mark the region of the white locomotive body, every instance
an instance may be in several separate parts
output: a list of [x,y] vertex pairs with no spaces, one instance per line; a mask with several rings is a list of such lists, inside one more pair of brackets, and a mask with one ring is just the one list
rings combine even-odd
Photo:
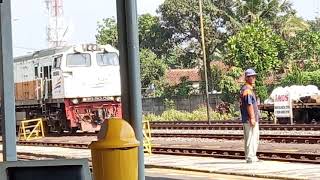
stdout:
[[73,128],[74,130],[79,128],[85,131],[99,130],[101,122],[111,116],[121,116],[120,97],[121,92],[120,83],[120,77],[118,51],[110,45],[106,45],[84,44],[84,45],[61,47],[37,51],[30,55],[18,57],[14,59],[14,77],[16,94],[16,104],[18,112],[25,112],[27,118],[31,118],[37,116],[45,116],[51,130],[61,131],[65,129]]

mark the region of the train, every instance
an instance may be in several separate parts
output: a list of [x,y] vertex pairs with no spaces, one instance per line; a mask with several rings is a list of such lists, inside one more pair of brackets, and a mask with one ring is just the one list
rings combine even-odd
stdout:
[[25,119],[42,118],[45,120],[46,127],[48,131],[62,132],[67,131],[74,133],[78,130],[86,131],[90,132],[99,130],[103,121],[111,117],[121,117],[121,87],[120,78],[119,51],[114,47],[108,44],[104,45],[94,44],[79,44],[68,46],[51,48],[37,51],[30,54],[14,58],[14,72],[15,94],[16,116],[17,122]]

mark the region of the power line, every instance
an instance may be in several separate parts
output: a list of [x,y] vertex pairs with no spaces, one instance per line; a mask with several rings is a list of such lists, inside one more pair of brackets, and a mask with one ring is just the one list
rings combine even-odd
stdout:
[[26,47],[16,46],[12,47],[18,49],[32,50],[34,50],[34,51],[38,49]]

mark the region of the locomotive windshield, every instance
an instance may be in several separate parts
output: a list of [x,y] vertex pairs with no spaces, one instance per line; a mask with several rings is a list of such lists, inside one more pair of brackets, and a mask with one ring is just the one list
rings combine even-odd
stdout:
[[91,58],[90,54],[84,53],[79,53],[75,54],[68,54],[66,58],[66,63],[68,67],[87,67],[91,65]]
[[97,53],[96,57],[97,61],[97,64],[101,66],[117,66],[119,65],[119,61],[118,56],[116,53]]

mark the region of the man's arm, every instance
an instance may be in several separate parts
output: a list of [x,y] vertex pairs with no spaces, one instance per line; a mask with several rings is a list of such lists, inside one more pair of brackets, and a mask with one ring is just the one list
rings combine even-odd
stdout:
[[252,90],[248,89],[245,92],[244,90],[244,94],[243,94],[248,114],[249,121],[250,125],[254,127],[256,122],[254,109],[253,104],[254,103],[253,100],[253,94]]
[[247,107],[247,109],[249,121],[252,127],[253,126],[254,127],[256,122],[255,117],[254,109],[252,104],[248,104]]

